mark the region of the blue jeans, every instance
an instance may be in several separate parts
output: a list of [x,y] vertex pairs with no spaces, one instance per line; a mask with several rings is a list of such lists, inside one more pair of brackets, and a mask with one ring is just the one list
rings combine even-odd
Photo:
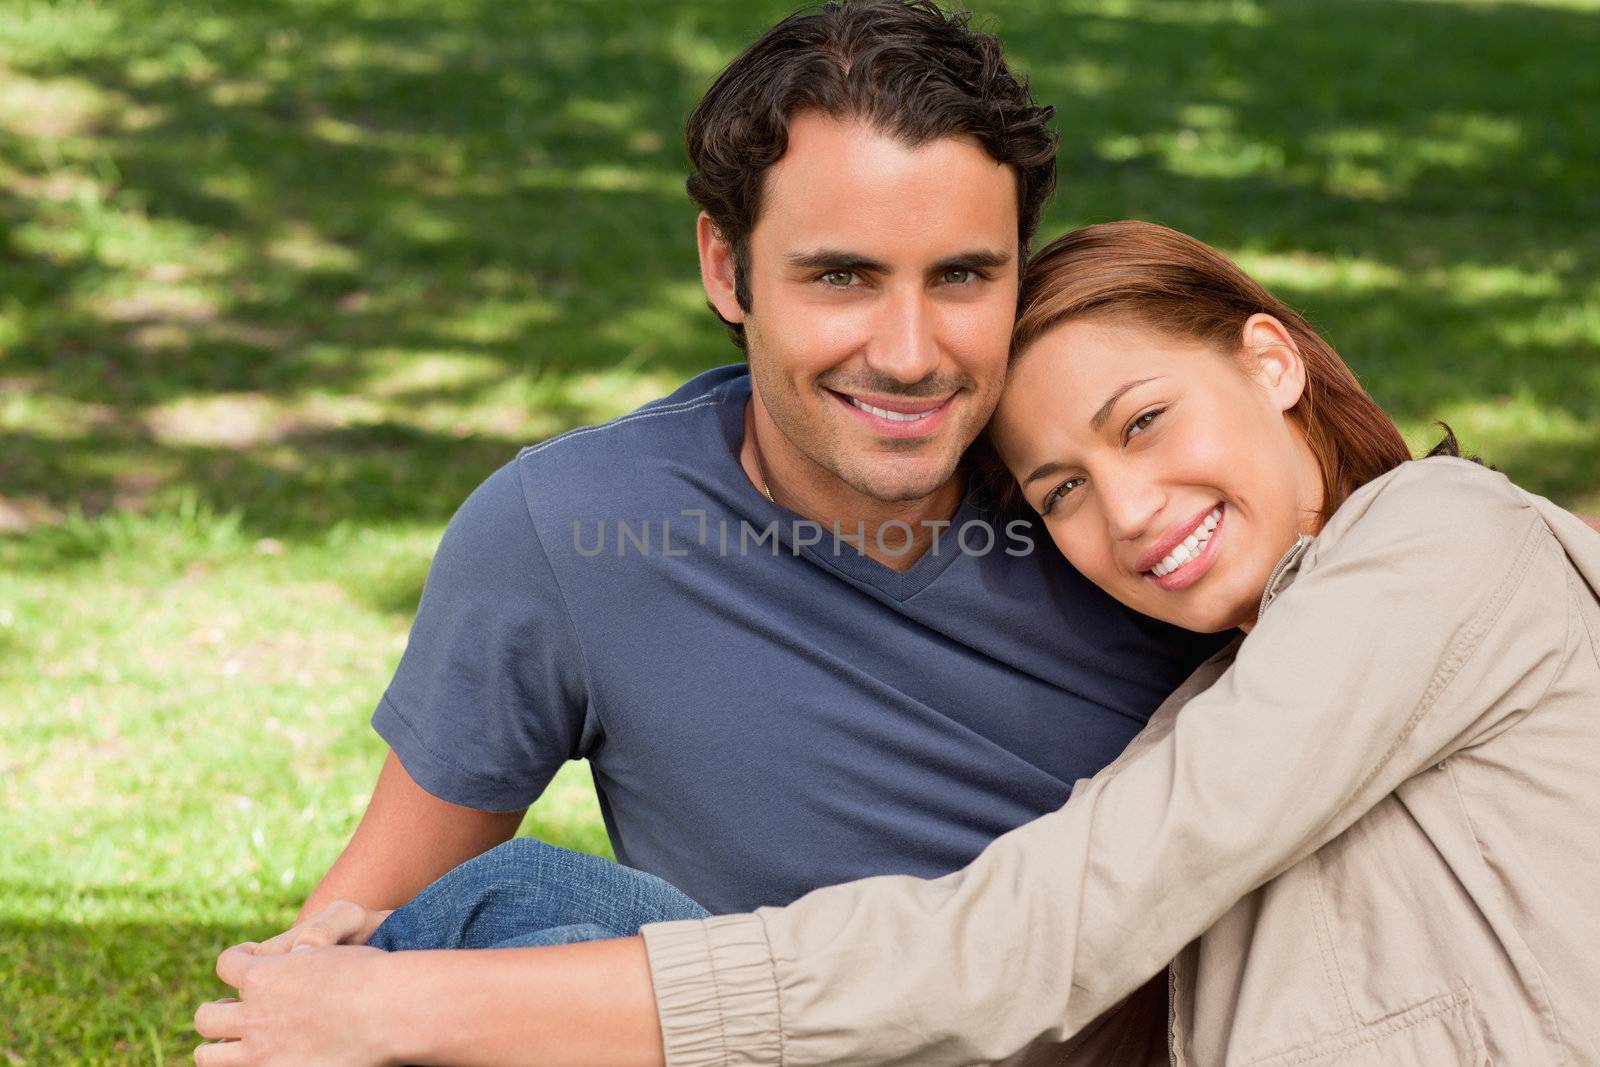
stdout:
[[663,879],[600,858],[552,846],[531,838],[516,838],[454,868],[381,923],[368,944],[386,950],[532,947],[632,936],[647,922],[706,918],[710,913]]

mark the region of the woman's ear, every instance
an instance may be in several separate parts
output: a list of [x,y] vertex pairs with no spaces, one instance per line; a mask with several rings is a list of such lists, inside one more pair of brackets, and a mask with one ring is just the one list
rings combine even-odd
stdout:
[[697,236],[702,282],[708,299],[718,314],[729,323],[743,323],[746,315],[737,301],[735,279],[735,262],[732,247],[721,235],[707,214],[701,211],[697,220]]
[[1246,371],[1262,385],[1279,411],[1287,411],[1294,407],[1304,393],[1306,381],[1304,364],[1294,338],[1280,320],[1266,313],[1255,313],[1247,319],[1242,330],[1242,353]]

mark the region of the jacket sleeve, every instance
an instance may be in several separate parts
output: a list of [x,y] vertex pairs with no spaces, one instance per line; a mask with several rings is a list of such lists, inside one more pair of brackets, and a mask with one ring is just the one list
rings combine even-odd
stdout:
[[1063,1042],[1137,989],[1237,901],[1332,839],[1412,774],[1515,723],[1550,685],[1564,644],[1566,619],[1558,608],[1566,580],[1558,549],[1524,496],[1497,474],[1453,459],[1409,463],[1353,495],[1304,554],[1297,578],[1272,601],[1226,673],[1178,712],[1167,733],[1143,736],[1111,767],[1077,787],[1065,807],[996,839],[969,867],[942,878],[880,877],[817,890],[786,908],[644,928],[670,1064],[872,1064],[961,1065],[1000,1060],[1037,1041]]

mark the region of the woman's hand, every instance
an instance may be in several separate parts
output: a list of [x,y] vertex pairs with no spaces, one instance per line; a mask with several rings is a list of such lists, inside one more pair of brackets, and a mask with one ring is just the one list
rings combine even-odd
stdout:
[[325,947],[336,945],[366,945],[376,929],[393,911],[369,909],[352,900],[336,900],[303,922],[253,947],[253,953],[259,956],[282,955],[298,949]]
[[195,1048],[196,1067],[300,1067],[312,1063],[329,1067],[381,1067],[398,1061],[387,1050],[388,1035],[379,1010],[383,994],[382,969],[390,954],[362,946],[310,947],[264,954],[260,946],[240,945],[223,952],[216,970],[222,980],[239,991],[239,997],[203,1003],[195,1014],[195,1030],[213,1042]]

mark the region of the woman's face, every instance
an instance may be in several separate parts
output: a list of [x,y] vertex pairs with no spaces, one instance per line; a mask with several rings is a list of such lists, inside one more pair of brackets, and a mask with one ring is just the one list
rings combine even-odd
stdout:
[[1259,313],[1245,323],[1238,354],[1125,321],[1094,319],[1071,320],[1047,333],[1017,357],[990,429],[995,446],[1065,556],[1081,573],[1118,600],[1145,614],[1191,630],[1209,632],[1252,626],[1269,573],[1301,533],[1315,533],[1322,495],[1319,466],[1299,430],[1286,415],[1304,390],[1304,367],[1290,336],[1277,319]]

